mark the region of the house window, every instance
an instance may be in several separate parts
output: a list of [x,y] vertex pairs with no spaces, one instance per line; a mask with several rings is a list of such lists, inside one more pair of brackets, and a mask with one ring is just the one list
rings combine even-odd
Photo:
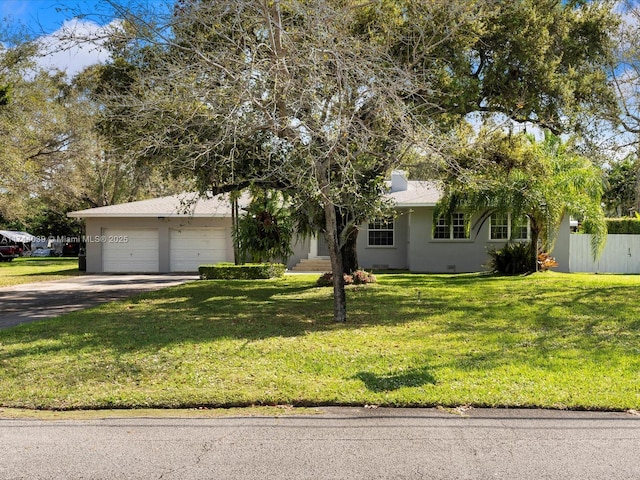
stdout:
[[389,218],[375,220],[369,223],[368,230],[368,246],[394,246],[394,219],[389,217]]
[[454,213],[452,216],[452,237],[455,239],[461,239],[468,238],[467,233],[467,219],[465,214],[461,213]]
[[493,240],[505,240],[509,239],[509,213],[496,213],[491,216],[490,238]]
[[450,238],[450,226],[447,222],[444,216],[440,216],[436,224],[434,231],[434,239],[446,239]]
[[469,218],[467,214],[456,212],[447,220],[444,216],[440,216],[436,223],[433,234],[433,239],[465,239],[469,238],[468,234]]
[[530,223],[528,217],[523,217],[519,219],[513,219],[511,228],[512,230],[512,238],[519,240],[530,240]]
[[530,238],[530,229],[528,217],[523,217],[519,219],[513,219],[510,213],[495,213],[491,215],[490,222],[490,240],[507,240],[511,239],[516,240],[526,240]]

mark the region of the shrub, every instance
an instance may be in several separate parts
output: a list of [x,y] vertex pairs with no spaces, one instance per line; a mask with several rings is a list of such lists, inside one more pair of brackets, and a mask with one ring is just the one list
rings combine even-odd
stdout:
[[[350,275],[348,274],[344,274],[344,281],[345,285],[350,285],[354,284],[358,285],[362,284],[375,283],[377,280],[375,276],[371,273],[366,272],[362,270],[357,270]],[[317,281],[317,285],[322,287],[327,286],[333,286],[333,275],[330,271],[321,275]]]
[[272,263],[235,265],[231,263],[220,263],[213,265],[200,265],[199,270],[200,278],[205,280],[216,279],[241,279],[245,280],[277,278],[283,276],[286,269],[285,265]]
[[491,248],[488,252],[490,259],[487,265],[494,273],[509,274],[518,274],[527,273],[535,270],[534,258],[532,254],[532,248],[531,243],[509,242],[502,248],[498,250]]
[[293,252],[291,247],[294,231],[294,226],[289,207],[282,194],[276,191],[266,191],[258,189],[252,189],[253,198],[244,215],[241,215],[234,230],[234,236],[238,246],[240,258],[246,259],[252,262],[262,262],[275,259],[287,259]]
[[640,219],[636,218],[606,218],[607,226],[607,230],[609,234],[640,234]]

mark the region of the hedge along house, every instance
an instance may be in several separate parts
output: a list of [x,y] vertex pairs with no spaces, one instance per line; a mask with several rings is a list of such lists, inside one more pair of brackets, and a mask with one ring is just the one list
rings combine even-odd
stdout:
[[[68,216],[85,219],[87,271],[96,273],[159,272],[196,272],[199,265],[234,261],[231,205],[226,195],[207,199],[198,199],[193,193],[72,212]],[[391,176],[389,196],[395,205],[395,215],[387,219],[380,219],[361,226],[357,246],[360,266],[366,269],[405,269],[414,272],[450,273],[483,271],[489,258],[487,250],[492,247],[498,248],[507,242],[513,230],[517,230],[515,237],[526,240],[529,234],[527,223],[518,222],[507,214],[486,215],[482,213],[455,212],[451,219],[440,218],[434,228],[433,211],[441,195],[433,182],[409,181],[403,171],[394,171]],[[294,268],[300,261],[328,259],[326,245],[321,236],[309,239],[298,239],[293,246],[294,254],[287,260],[287,268]],[[569,272],[569,221],[567,217],[558,234],[554,254],[560,265],[556,270]],[[241,207],[249,204],[249,195],[243,195],[240,200]],[[325,271],[331,268],[327,262],[320,268]]]
[[[227,195],[222,195],[211,198],[200,198],[195,194],[183,194],[90,209],[68,213],[70,217],[85,219],[86,271],[94,273],[146,273],[197,272],[199,265],[234,261],[234,254],[232,230],[232,207]],[[241,209],[250,203],[248,195],[243,195],[238,202]],[[298,257],[294,255],[289,262],[295,262]]]

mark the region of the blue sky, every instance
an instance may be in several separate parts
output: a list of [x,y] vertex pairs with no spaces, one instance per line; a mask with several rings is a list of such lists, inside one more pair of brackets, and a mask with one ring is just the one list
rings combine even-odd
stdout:
[[[21,23],[27,27],[31,33],[38,35],[42,33],[47,34],[51,34],[62,26],[65,20],[69,20],[73,18],[75,13],[80,12],[87,13],[96,11],[96,7],[104,7],[105,3],[93,0],[0,0],[0,17],[7,18]],[[104,23],[104,19],[93,16],[89,19],[98,23]]]
[[[51,34],[61,27],[65,21],[73,18],[79,14],[83,14],[84,19],[103,25],[113,20],[113,10],[110,6],[108,1],[102,0],[0,0],[0,18],[9,18],[23,24],[34,34]],[[121,4],[139,4],[151,7],[156,10],[165,10],[167,4],[171,4],[172,0],[115,0]]]
[[[42,43],[52,52],[39,62],[42,66],[59,68],[66,71],[71,76],[77,73],[88,65],[105,61],[109,54],[98,46],[73,47],[68,49],[57,47],[61,44],[56,35],[65,24],[69,28],[69,22],[74,22],[71,30],[88,35],[114,20],[113,11],[107,1],[103,0],[0,0],[0,19],[7,20],[14,26],[20,25],[25,27],[30,35],[40,38]],[[121,3],[140,3],[152,6],[157,10],[167,4],[167,0],[117,0]]]

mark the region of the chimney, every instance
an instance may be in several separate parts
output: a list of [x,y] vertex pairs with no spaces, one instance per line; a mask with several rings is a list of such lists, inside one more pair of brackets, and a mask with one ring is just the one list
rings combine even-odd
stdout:
[[391,192],[405,191],[408,190],[407,172],[402,170],[393,170],[391,173]]

